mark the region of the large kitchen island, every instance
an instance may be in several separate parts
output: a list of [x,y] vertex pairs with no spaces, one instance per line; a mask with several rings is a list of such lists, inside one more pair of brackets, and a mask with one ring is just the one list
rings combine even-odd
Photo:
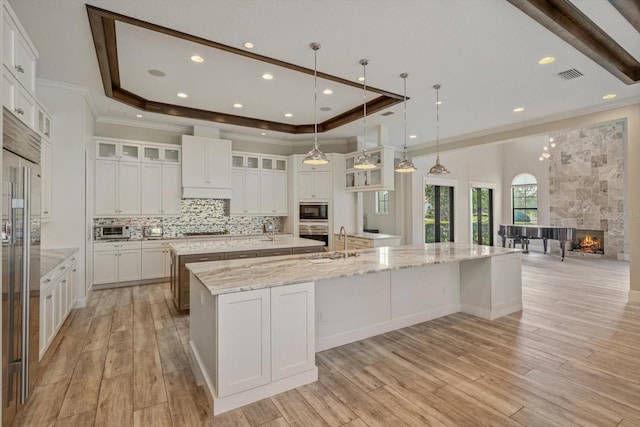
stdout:
[[190,274],[190,344],[196,375],[203,383],[213,402],[214,415],[317,380],[316,352],[461,311],[490,320],[521,310],[521,251],[516,249],[449,243],[416,246],[384,247],[351,253],[319,254],[187,264]]

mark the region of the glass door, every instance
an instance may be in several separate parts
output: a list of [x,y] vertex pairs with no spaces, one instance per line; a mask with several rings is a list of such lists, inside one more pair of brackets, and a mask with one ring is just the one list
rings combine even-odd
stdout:
[[425,183],[424,188],[424,213],[425,243],[446,242],[454,241],[454,187],[441,185],[433,185]]
[[493,245],[493,198],[492,189],[488,188],[474,188],[471,189],[471,213],[472,239],[473,243],[483,245]]

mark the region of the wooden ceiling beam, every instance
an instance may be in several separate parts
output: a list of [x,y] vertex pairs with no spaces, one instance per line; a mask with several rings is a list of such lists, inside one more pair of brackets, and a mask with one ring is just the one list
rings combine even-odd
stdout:
[[[640,82],[640,63],[612,38],[568,0],[507,0],[513,5],[578,50],[590,58],[619,79],[628,85]],[[631,20],[637,21],[637,17],[633,17],[634,10],[637,15],[637,10],[633,7],[625,7],[626,12],[631,14]]]

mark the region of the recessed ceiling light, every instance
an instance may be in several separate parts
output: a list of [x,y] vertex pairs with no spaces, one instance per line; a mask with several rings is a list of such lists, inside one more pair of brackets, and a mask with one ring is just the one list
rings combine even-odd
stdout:
[[539,159],[539,161],[544,161],[544,157],[542,156],[540,156]]
[[254,46],[254,44],[250,42],[245,42],[244,45],[244,47],[248,49],[252,49]]
[[547,56],[549,57],[545,57],[539,60],[538,62],[540,65],[544,65],[549,64],[555,61],[555,57],[551,56]]
[[234,103],[233,106],[235,108],[242,108],[243,106],[242,104],[238,103]]
[[359,78],[358,76],[358,81],[363,82],[364,82],[365,79],[364,76],[360,76]]
[[138,118],[142,118],[144,116],[140,114],[136,114],[137,119]]
[[195,55],[193,57],[192,55],[190,59],[194,62],[199,63],[200,63],[204,62],[204,58],[200,57],[202,56]]
[[148,72],[149,74],[154,76],[157,77],[162,77],[166,76],[166,72],[165,74],[163,71],[155,69],[149,69]]
[[291,113],[285,113],[284,116],[288,118],[294,117],[293,116],[293,114]]
[[516,108],[515,109],[514,107],[513,112],[520,112],[524,111],[524,108],[522,107],[518,107]]
[[325,112],[331,111],[333,109],[330,107],[324,106],[326,107],[320,107],[319,110]]
[[333,91],[332,90],[327,88],[328,89],[323,90],[323,94],[328,95],[333,94]]
[[441,105],[442,103],[442,101],[437,101],[433,103],[436,105]]
[[266,132],[261,132],[261,135],[264,136],[266,135]]
[[189,96],[185,93],[179,92],[181,93],[177,93],[177,96],[181,98],[186,98]]
[[271,80],[275,77],[272,74],[266,73],[262,75],[262,78],[266,80]]
[[409,138],[412,139],[416,139],[417,137],[417,135],[410,135]]
[[612,93],[611,94],[607,94],[602,97],[603,100],[607,100],[615,98],[617,95]]

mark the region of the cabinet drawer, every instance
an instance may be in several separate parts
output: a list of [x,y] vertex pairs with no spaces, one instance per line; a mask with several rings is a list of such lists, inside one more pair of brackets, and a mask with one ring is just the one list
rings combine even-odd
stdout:
[[291,255],[292,253],[292,248],[283,248],[281,249],[265,249],[260,251],[260,255],[261,257],[272,256]]
[[182,268],[185,264],[192,263],[213,261],[219,261],[225,259],[223,253],[213,253],[211,254],[200,254],[194,255],[180,256],[180,265]]
[[241,259],[250,258],[254,258],[260,256],[260,255],[259,251],[238,251],[236,252],[229,252],[224,254],[224,259],[227,260]]
[[369,239],[365,239],[359,238],[348,237],[348,245],[349,247],[358,248],[373,248],[374,246],[373,240]]
[[113,251],[130,250],[141,249],[141,241],[135,241],[133,242],[100,242],[94,243],[94,252],[109,251]]
[[294,253],[292,254],[302,254],[313,253],[322,252],[323,250],[323,246],[314,246],[312,247],[301,247],[293,248],[292,252]]

